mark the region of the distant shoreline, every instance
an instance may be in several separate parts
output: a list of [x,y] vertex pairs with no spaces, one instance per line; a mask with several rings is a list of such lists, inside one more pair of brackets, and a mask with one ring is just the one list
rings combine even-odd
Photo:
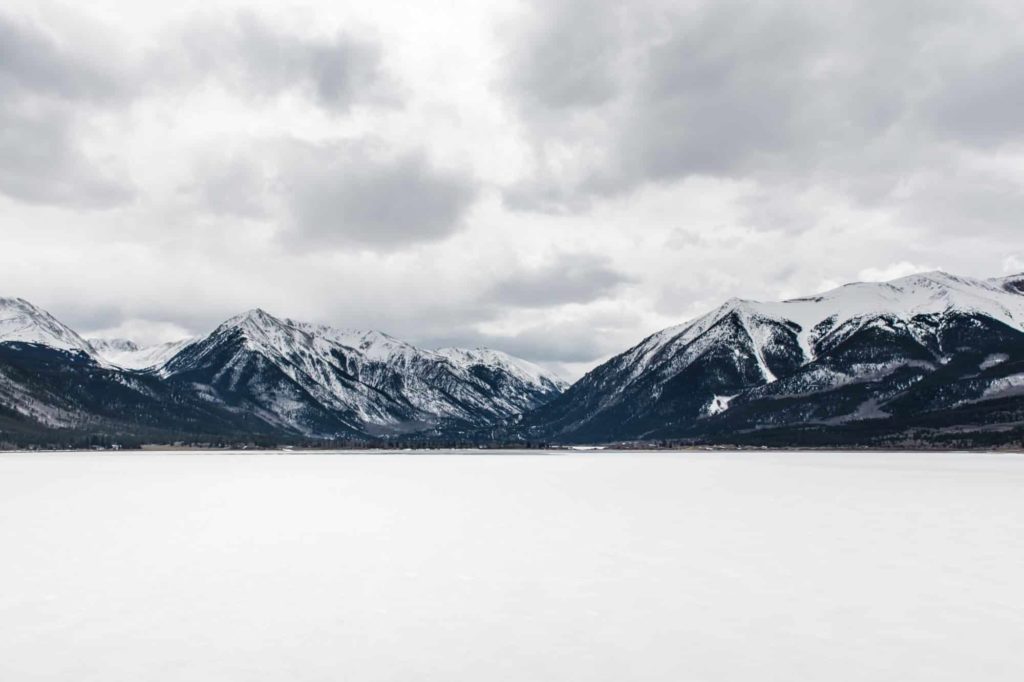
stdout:
[[479,455],[483,456],[509,453],[545,455],[584,454],[675,453],[706,453],[751,452],[777,453],[794,452],[850,453],[957,453],[1024,454],[1024,448],[917,448],[895,447],[891,448],[867,447],[695,446],[661,447],[609,446],[589,447],[509,448],[277,448],[210,448],[187,446],[169,446],[147,445],[140,448],[124,449],[22,449],[0,450],[0,454],[165,454],[288,455],[341,455],[346,454],[369,455],[409,455],[422,454]]

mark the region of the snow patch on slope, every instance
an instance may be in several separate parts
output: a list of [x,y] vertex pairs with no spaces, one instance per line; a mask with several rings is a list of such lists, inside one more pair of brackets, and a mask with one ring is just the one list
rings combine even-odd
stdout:
[[1008,354],[998,353],[990,355],[983,361],[979,364],[979,369],[983,371],[999,365],[1007,361],[1009,358]]
[[1020,373],[997,379],[991,382],[982,395],[980,399],[985,400],[1024,394],[1024,373]]
[[706,414],[709,416],[713,416],[721,413],[727,410],[731,401],[736,398],[738,394],[734,395],[729,395],[725,396],[719,395],[714,395],[706,410]]

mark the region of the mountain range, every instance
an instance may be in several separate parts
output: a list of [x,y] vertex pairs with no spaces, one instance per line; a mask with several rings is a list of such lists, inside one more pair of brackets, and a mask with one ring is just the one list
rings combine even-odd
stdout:
[[416,432],[434,434],[453,429],[472,430],[529,410],[559,394],[568,385],[563,380],[527,361],[491,349],[422,349],[376,331],[349,331],[278,318],[262,310],[252,310],[225,321],[207,336],[144,348],[127,339],[86,339],[25,299],[0,299],[0,440],[21,441],[34,434],[45,440],[48,432],[103,435],[115,439],[195,440],[260,438],[290,442],[312,439],[342,439],[366,441]]
[[911,445],[922,442],[951,444],[1020,443],[1024,418],[1024,276],[982,280],[931,272],[880,283],[853,283],[819,295],[780,302],[763,302],[733,299],[694,321],[660,331],[590,372],[559,397],[517,420],[515,431],[527,437],[567,442],[621,440],[669,440],[758,444],[842,444]]
[[230,318],[206,336],[143,348],[127,339],[85,339],[44,311],[21,299],[0,299],[0,443],[80,443],[82,438],[129,442],[336,442],[567,443],[628,442],[685,444],[911,446],[1003,446],[1024,442],[1024,276],[980,280],[933,271],[887,282],[854,283],[814,296],[773,303],[733,299],[695,320],[656,333],[599,366],[571,385],[531,363],[492,349],[423,349],[379,332],[343,330],[276,317],[258,309]]

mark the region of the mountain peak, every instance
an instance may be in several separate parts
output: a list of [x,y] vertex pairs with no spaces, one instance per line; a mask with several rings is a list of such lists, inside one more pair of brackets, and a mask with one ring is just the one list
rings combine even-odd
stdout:
[[756,314],[762,302],[757,300],[735,297],[731,297],[727,301],[718,308],[723,314],[733,312],[752,314]]
[[888,284],[896,286],[900,285],[905,286],[932,286],[936,285],[944,287],[974,286],[979,284],[979,282],[966,277],[959,276],[940,270],[930,271],[912,274],[889,281]]
[[0,298],[0,342],[16,342],[41,345],[61,350],[83,353],[91,357],[95,357],[91,346],[73,330],[57,320],[52,315],[22,298]]
[[35,306],[31,303],[24,299],[19,297],[0,297],[0,311],[17,311],[23,314],[36,315],[46,315],[45,311]]
[[219,326],[218,330],[238,329],[247,332],[265,332],[269,330],[288,326],[288,322],[274,316],[261,308],[253,308],[228,319]]
[[922,277],[939,280],[960,280],[961,278],[946,271],[939,269],[935,269],[933,270],[925,271],[907,276],[907,278]]
[[229,322],[233,320],[240,322],[244,322],[251,321],[263,323],[270,322],[279,322],[279,320],[262,308],[257,307],[246,311],[229,319]]

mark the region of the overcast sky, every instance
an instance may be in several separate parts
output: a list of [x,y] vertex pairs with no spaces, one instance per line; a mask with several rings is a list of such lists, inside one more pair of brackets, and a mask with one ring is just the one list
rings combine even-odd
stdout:
[[1017,0],[858,2],[513,1],[375,2],[52,2],[8,0],[0,8],[0,295],[26,297],[86,334],[126,335],[147,342],[206,332],[226,317],[258,305],[278,315],[354,328],[376,328],[424,345],[489,345],[538,361],[571,377],[659,328],[684,321],[733,296],[770,299],[806,294],[856,279],[883,279],[936,268],[967,275],[992,277],[1024,269],[1024,4]]

